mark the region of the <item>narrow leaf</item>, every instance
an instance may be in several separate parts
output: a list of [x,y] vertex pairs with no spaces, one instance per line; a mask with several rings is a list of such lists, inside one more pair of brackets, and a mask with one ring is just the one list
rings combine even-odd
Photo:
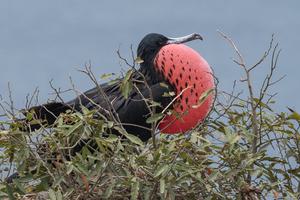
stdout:
[[136,178],[135,176],[132,180],[131,187],[131,200],[136,200],[138,199],[139,189],[139,182]]
[[49,199],[52,200],[56,200],[56,195],[54,190],[50,189],[49,188],[48,194],[49,192]]
[[114,74],[115,73],[106,73],[108,74],[104,74],[99,77],[104,80],[105,80],[112,77]]
[[144,60],[139,57],[138,56],[135,60],[135,63],[140,64],[144,62]]
[[163,194],[165,193],[165,179],[160,179],[160,193]]
[[162,113],[156,113],[154,114],[146,120],[146,123],[150,124],[156,122],[164,117],[164,114]]
[[125,135],[127,139],[129,139],[132,143],[142,146],[144,145],[140,138],[134,135],[126,133]]
[[167,171],[169,169],[169,165],[165,164],[161,164],[163,165],[160,165],[157,169],[154,174],[155,179],[156,178]]
[[215,91],[214,88],[210,88],[212,89],[209,89],[201,94],[201,96],[200,96],[197,104],[192,106],[192,108],[196,108],[200,107],[211,94]]

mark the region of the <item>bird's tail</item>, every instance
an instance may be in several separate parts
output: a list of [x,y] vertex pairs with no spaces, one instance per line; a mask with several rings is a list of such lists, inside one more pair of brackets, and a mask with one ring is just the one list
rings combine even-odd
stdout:
[[24,123],[24,131],[33,131],[38,129],[42,126],[51,126],[55,121],[60,114],[65,112],[68,110],[72,110],[72,107],[68,104],[60,102],[53,102],[45,104],[39,106],[31,107],[30,109],[22,111],[25,116],[26,116],[28,112],[33,114],[33,119],[35,120],[23,119],[18,120]]

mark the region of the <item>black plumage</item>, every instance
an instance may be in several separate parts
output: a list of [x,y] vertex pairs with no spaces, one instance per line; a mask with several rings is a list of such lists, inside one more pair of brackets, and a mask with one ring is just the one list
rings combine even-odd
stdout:
[[[65,112],[70,109],[80,112],[83,106],[89,109],[97,109],[103,115],[107,116],[109,112],[113,112],[117,117],[121,123],[124,123],[124,127],[126,131],[137,136],[144,141],[148,140],[151,136],[150,127],[151,129],[151,124],[146,123],[146,119],[150,116],[150,112],[144,99],[154,98],[152,100],[161,104],[161,106],[155,111],[159,112],[171,102],[172,98],[163,96],[164,93],[172,90],[173,85],[167,81],[167,78],[159,71],[155,65],[154,60],[158,52],[164,45],[184,43],[193,40],[203,38],[198,34],[192,34],[178,38],[168,38],[160,34],[152,33],[144,37],[139,44],[137,51],[137,56],[143,61],[140,65],[139,69],[133,72],[131,77],[134,85],[135,85],[126,99],[122,94],[121,87],[123,79],[119,79],[113,84],[106,83],[87,91],[73,100],[65,103],[56,102],[34,107],[29,110],[34,110],[37,118],[46,121],[46,125],[52,125],[59,114]],[[30,128],[34,130],[39,128],[39,125],[34,125]],[[165,83],[162,85],[167,85],[168,87],[162,86],[161,83]]]
[[[157,109],[157,112],[161,111],[161,108],[166,106],[170,103],[171,99],[170,97],[165,97],[162,95],[172,89],[171,86],[167,88],[160,83],[163,83],[169,85],[162,76],[155,69],[153,61],[157,53],[161,47],[167,44],[168,38],[159,34],[149,34],[143,38],[138,47],[137,56],[144,61],[140,65],[140,69],[136,71],[133,71],[131,78],[136,87],[133,87],[126,99],[122,94],[121,87],[123,79],[119,79],[113,84],[106,83],[102,84],[98,87],[93,88],[87,91],[73,100],[65,103],[55,102],[42,105],[30,108],[29,110],[34,111],[36,118],[46,121],[47,126],[52,125],[60,114],[65,112],[70,109],[77,111],[81,111],[83,105],[86,109],[98,109],[101,114],[109,117],[108,113],[114,110],[118,116],[119,119],[126,131],[137,136],[144,141],[148,140],[151,136],[150,127],[151,129],[151,124],[146,124],[146,119],[150,116],[150,112],[144,100],[145,99],[153,98],[153,100],[160,103],[163,107]],[[30,127],[32,131],[40,128],[40,124],[35,124]],[[101,93],[101,89],[105,94]]]

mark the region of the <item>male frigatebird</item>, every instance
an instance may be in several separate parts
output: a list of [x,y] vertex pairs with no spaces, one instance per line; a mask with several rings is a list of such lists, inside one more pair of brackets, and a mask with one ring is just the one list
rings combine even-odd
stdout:
[[[169,38],[160,34],[152,33],[145,36],[140,43],[137,50],[137,56],[142,60],[139,70],[133,72],[131,76],[134,86],[126,99],[121,90],[123,79],[119,79],[113,84],[105,83],[92,89],[87,91],[73,100],[65,103],[61,102],[55,102],[33,107],[28,110],[34,112],[36,118],[46,122],[46,126],[52,125],[60,114],[70,110],[81,112],[83,107],[90,109],[96,109],[103,115],[107,116],[112,110],[128,133],[138,136],[141,140],[146,141],[151,137],[151,124],[146,122],[151,113],[145,100],[150,98],[161,105],[155,112],[165,111],[166,106],[172,110],[161,119],[158,125],[161,133],[173,134],[178,133],[183,133],[195,127],[205,119],[212,106],[214,97],[212,92],[215,88],[213,76],[211,68],[201,55],[192,49],[182,44],[189,41],[203,38],[198,34],[191,34],[183,37],[175,38]],[[41,124],[31,124],[28,128],[35,130],[40,128]],[[7,178],[7,182],[11,182],[14,178],[18,177],[18,172]],[[163,95],[173,90],[174,95]],[[81,149],[81,145],[75,149],[76,151]]]
[[[183,37],[175,38],[169,38],[160,34],[152,33],[145,36],[138,45],[137,56],[142,60],[139,70],[134,71],[131,76],[135,85],[130,92],[126,99],[121,91],[122,79],[117,80],[114,84],[105,83],[100,85],[101,89],[104,93],[99,92],[99,86],[87,91],[73,100],[65,103],[58,102],[50,103],[34,107],[30,109],[34,111],[36,118],[46,121],[48,126],[53,124],[58,116],[70,109],[77,111],[81,111],[83,105],[88,109],[99,109],[100,113],[106,115],[112,108],[117,115],[119,120],[127,132],[135,135],[145,142],[152,136],[150,130],[151,124],[145,122],[150,116],[150,112],[145,101],[146,98],[153,98],[152,100],[161,104],[161,107],[155,111],[160,112],[169,105],[172,111],[161,119],[158,126],[161,132],[170,134],[186,132],[202,122],[211,108],[213,100],[213,95],[209,92],[215,88],[212,72],[207,62],[196,51],[181,43],[203,38],[198,34],[191,34]],[[170,90],[174,91],[174,96],[163,95]],[[37,129],[40,125],[32,125],[30,129]],[[102,94],[105,93],[105,98]]]

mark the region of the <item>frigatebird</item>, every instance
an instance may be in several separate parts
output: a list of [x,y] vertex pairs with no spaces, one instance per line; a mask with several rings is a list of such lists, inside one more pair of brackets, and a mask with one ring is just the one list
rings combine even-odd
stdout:
[[[122,87],[123,79],[119,79],[113,84],[105,83],[98,86],[87,91],[73,100],[65,103],[61,102],[53,102],[30,108],[29,111],[35,113],[35,118],[47,123],[42,125],[50,126],[55,123],[56,119],[60,114],[70,110],[81,112],[84,107],[91,110],[96,109],[103,115],[114,112],[126,131],[137,136],[143,141],[147,141],[151,136],[151,124],[146,122],[150,116],[151,112],[146,102],[149,97],[152,101],[161,104],[156,111],[157,113],[164,111],[169,107],[171,111],[160,120],[158,126],[160,132],[168,134],[183,133],[195,127],[204,120],[211,109],[214,97],[212,92],[215,88],[213,75],[210,66],[202,56],[191,48],[182,44],[197,39],[203,40],[201,36],[195,33],[186,36],[175,38],[169,38],[163,35],[155,33],[152,33],[145,36],[138,45],[137,55],[140,60],[140,68],[132,72],[131,76],[135,86],[126,97],[122,93]],[[42,124],[31,124],[28,128],[32,131],[40,128]],[[16,172],[5,181],[10,182],[20,175]],[[74,151],[81,150],[81,144]],[[116,131],[111,133],[119,134]],[[167,93],[171,95],[163,95]]]
[[[211,108],[213,100],[213,96],[209,93],[214,87],[214,82],[211,68],[201,55],[183,43],[198,39],[202,40],[201,35],[194,33],[186,36],[175,38],[170,38],[160,34],[154,33],[150,33],[143,38],[139,44],[137,50],[137,57],[141,60],[139,69],[130,74],[135,86],[125,98],[121,90],[123,79],[118,79],[114,84],[105,83],[100,85],[102,93],[99,91],[99,87],[92,88],[76,98],[66,103],[58,102],[54,102],[30,108],[29,110],[34,111],[36,118],[45,121],[48,126],[53,124],[58,116],[70,109],[76,111],[81,111],[83,107],[90,109],[98,109],[104,115],[113,110],[127,132],[136,135],[143,141],[147,141],[151,136],[151,125],[145,121],[150,117],[150,110],[145,100],[150,98],[161,105],[155,112],[160,112],[169,106],[172,110],[169,114],[162,118],[159,123],[159,128],[162,133],[167,133],[171,134],[185,132],[191,129],[203,121]],[[38,129],[41,126],[36,124],[31,126],[32,130]],[[174,90],[174,95],[163,95],[166,93]]]

